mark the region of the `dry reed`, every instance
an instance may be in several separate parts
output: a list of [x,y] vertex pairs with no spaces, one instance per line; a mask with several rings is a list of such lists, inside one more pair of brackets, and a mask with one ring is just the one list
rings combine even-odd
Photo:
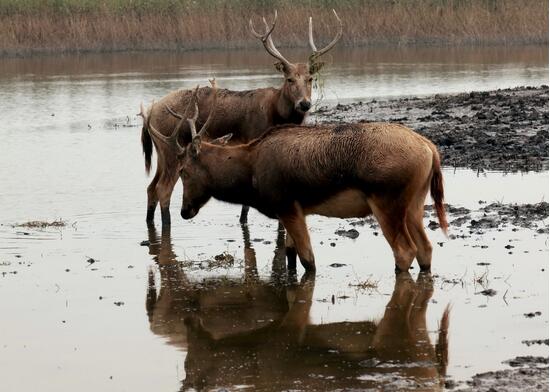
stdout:
[[493,44],[548,43],[548,2],[541,0],[395,0],[389,1],[361,0],[311,0],[298,3],[287,0],[236,0],[229,2],[210,0],[199,2],[188,0],[112,0],[106,1],[78,0],[0,0],[0,54],[25,54],[39,52],[144,50],[187,50],[213,48],[257,47],[257,43],[248,30],[248,18],[253,17],[259,25],[261,15],[271,16],[273,8],[279,10],[279,21],[273,38],[281,46],[307,46],[307,17],[313,15],[315,36],[320,45],[331,39],[335,32],[336,23],[330,11],[334,7],[345,22],[344,36],[340,45],[352,46],[390,44]]

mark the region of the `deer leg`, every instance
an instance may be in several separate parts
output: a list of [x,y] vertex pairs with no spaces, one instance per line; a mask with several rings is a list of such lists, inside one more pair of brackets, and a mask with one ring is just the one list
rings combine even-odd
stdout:
[[[284,226],[287,231],[287,235],[291,236],[297,253],[304,268],[308,271],[315,271],[315,263],[314,256],[306,223],[304,214],[300,205],[296,203],[294,205],[293,211],[280,217]],[[289,269],[291,266],[289,258]]]
[[157,166],[157,170],[151,182],[147,188],[147,209],[146,222],[151,225],[154,221],[155,210],[159,200],[158,199],[156,189],[160,174],[159,168]]
[[248,206],[243,205],[241,211],[240,219],[239,220],[241,224],[243,224],[247,223],[248,213],[250,207]]
[[293,240],[290,234],[287,231],[285,239],[285,249],[287,260],[287,268],[293,270],[297,269],[296,268],[296,259],[297,255],[295,245]]
[[432,246],[426,234],[423,224],[423,204],[421,209],[417,208],[416,211],[411,211],[407,216],[407,228],[416,246],[417,250],[416,258],[420,268],[423,271],[430,271],[432,255]]
[[162,226],[171,225],[171,220],[169,208],[170,206],[170,199],[175,185],[179,177],[176,175],[167,175],[158,182],[156,187],[157,195],[159,199],[161,210]]
[[369,204],[374,214],[380,225],[381,229],[393,252],[395,261],[396,272],[403,271],[408,271],[417,253],[417,249],[408,231],[406,223],[406,208],[401,206],[389,206],[375,200],[369,199]]

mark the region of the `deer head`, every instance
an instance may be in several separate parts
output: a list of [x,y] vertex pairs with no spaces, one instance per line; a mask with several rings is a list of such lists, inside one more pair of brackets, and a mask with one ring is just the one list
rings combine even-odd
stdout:
[[[210,195],[208,191],[209,177],[208,171],[200,164],[199,159],[201,148],[201,140],[205,135],[214,118],[217,105],[217,97],[218,93],[215,79],[210,80],[214,94],[212,106],[208,117],[206,121],[199,131],[196,130],[196,124],[199,114],[197,99],[198,85],[186,110],[186,112],[182,115],[175,112],[167,106],[168,111],[180,120],[170,136],[165,136],[153,127],[147,118],[147,128],[154,139],[159,142],[163,143],[173,149],[178,159],[180,175],[184,185],[184,193],[181,214],[184,219],[189,219],[196,215],[201,207],[210,199]],[[192,139],[192,142],[184,147],[181,146],[178,141],[179,134],[185,121],[188,123]],[[220,145],[228,142],[232,135],[229,134],[214,140],[210,141],[210,144]],[[190,107],[193,107],[193,117],[189,118],[190,112]]]
[[271,35],[275,27],[277,19],[277,11],[275,11],[273,23],[269,25],[264,17],[262,17],[265,28],[264,34],[257,33],[253,25],[252,19],[248,20],[252,34],[257,38],[260,39],[267,52],[279,61],[275,64],[275,68],[284,75],[285,81],[281,90],[283,95],[287,101],[293,105],[294,110],[303,113],[308,112],[311,107],[311,91],[313,78],[323,67],[324,63],[319,61],[320,57],[334,47],[342,35],[343,29],[343,24],[335,11],[333,10],[334,15],[339,23],[339,30],[334,39],[325,47],[317,51],[313,38],[312,17],[309,18],[309,43],[312,50],[307,63],[291,63],[281,54],[274,44]]

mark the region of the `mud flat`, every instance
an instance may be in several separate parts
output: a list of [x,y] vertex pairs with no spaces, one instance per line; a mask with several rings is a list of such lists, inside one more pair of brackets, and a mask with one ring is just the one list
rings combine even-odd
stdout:
[[434,142],[440,150],[444,166],[465,167],[482,170],[523,171],[534,170],[548,170],[548,86],[544,85],[539,87],[521,87],[492,91],[474,92],[449,95],[437,95],[423,98],[413,97],[342,104],[332,107],[321,107],[311,119],[320,123],[339,121],[388,121],[401,123],[414,129]]
[[[468,387],[464,388],[454,389],[458,392],[467,392],[474,391],[483,392],[500,391],[504,390],[509,391],[535,391],[548,390],[548,358],[528,356],[526,357],[519,357],[505,362],[514,368],[498,371],[476,374],[471,380],[467,381]],[[450,389],[454,388],[453,382],[448,382],[446,386]]]

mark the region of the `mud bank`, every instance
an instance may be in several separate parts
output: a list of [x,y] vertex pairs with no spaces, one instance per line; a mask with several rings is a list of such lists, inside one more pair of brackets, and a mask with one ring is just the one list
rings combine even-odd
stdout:
[[[450,226],[453,228],[453,233],[449,235],[449,239],[466,238],[473,234],[480,235],[484,234],[489,230],[502,231],[506,228],[510,228],[514,232],[521,228],[534,230],[537,234],[547,234],[549,230],[548,222],[549,206],[547,202],[543,202],[535,204],[519,204],[489,203],[479,200],[480,209],[470,209],[460,206],[445,204]],[[348,219],[348,223],[352,226],[368,226],[373,229],[380,228],[373,216],[360,219]],[[334,233],[344,237],[357,238],[360,234],[355,229],[339,230]],[[424,217],[434,219],[433,206],[426,204]],[[433,230],[439,229],[439,224],[434,220],[430,220],[427,228]]]
[[444,166],[465,167],[482,170],[525,171],[530,170],[548,170],[548,85],[538,87],[521,87],[493,91],[475,92],[450,95],[437,95],[424,98],[415,97],[344,104],[339,104],[333,108],[321,107],[310,120],[323,123],[338,121],[388,121],[401,123],[414,129],[434,142],[440,150]]
[[[471,380],[466,383],[470,386],[464,388],[454,389],[458,392],[465,392],[476,391],[480,392],[503,391],[535,391],[548,390],[548,358],[528,356],[530,357],[519,357],[505,362],[514,368],[498,371],[476,374]],[[455,384],[449,381],[445,386],[450,389],[454,388]]]

